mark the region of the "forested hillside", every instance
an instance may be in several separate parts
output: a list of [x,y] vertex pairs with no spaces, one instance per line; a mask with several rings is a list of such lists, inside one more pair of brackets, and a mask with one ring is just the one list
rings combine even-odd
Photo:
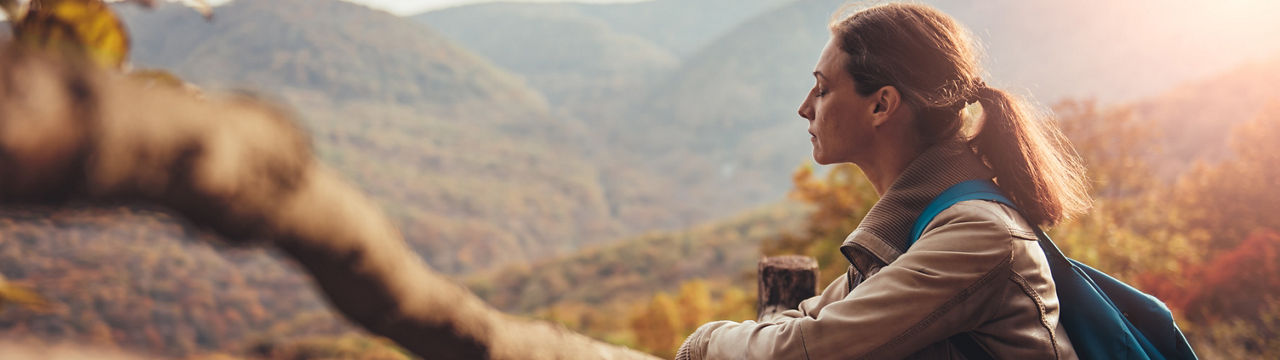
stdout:
[[692,279],[714,279],[727,284],[753,278],[753,269],[761,251],[759,247],[762,242],[799,231],[808,210],[799,204],[787,202],[752,210],[730,218],[679,231],[650,233],[611,244],[591,247],[567,256],[540,261],[532,264],[506,267],[474,276],[467,282],[474,291],[496,307],[515,312],[531,312],[552,304],[573,303],[587,306],[602,305],[617,301],[628,302]]

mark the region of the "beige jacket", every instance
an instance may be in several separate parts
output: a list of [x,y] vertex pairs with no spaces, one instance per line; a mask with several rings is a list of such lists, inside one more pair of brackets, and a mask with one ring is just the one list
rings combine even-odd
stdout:
[[708,359],[963,359],[957,347],[947,338],[967,331],[986,352],[999,359],[1071,359],[1076,357],[1059,319],[1058,301],[1046,259],[1029,224],[1010,207],[984,200],[963,201],[940,213],[911,248],[903,253],[913,220],[934,197],[952,184],[971,179],[991,179],[992,173],[964,142],[950,141],[935,145],[913,161],[839,248],[851,264],[848,273],[832,282],[822,293],[801,303],[797,309],[742,323],[723,321],[705,324],[687,339],[678,358]]

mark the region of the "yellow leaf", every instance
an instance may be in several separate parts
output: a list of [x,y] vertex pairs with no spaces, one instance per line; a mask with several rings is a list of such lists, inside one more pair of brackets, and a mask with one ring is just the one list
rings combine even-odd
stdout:
[[33,3],[26,17],[15,29],[15,36],[21,43],[38,48],[76,52],[103,66],[119,68],[127,61],[130,46],[128,34],[124,26],[107,5],[100,0],[46,0]]

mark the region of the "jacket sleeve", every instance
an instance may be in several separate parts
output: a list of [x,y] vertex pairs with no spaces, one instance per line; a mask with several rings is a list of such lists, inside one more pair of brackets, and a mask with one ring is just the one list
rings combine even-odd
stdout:
[[853,289],[847,296],[824,307],[816,317],[792,317],[769,323],[720,321],[707,324],[699,328],[685,344],[690,359],[805,359],[902,358],[956,333],[975,329],[997,308],[983,300],[1003,298],[1006,287],[1002,280],[1007,276],[1012,252],[1009,228],[992,211],[960,202],[940,214],[921,238],[910,250]]

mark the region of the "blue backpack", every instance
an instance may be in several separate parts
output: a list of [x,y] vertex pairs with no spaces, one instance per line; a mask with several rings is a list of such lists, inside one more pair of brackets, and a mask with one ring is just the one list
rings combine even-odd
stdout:
[[[1175,322],[1169,310],[1161,301],[1078,261],[1067,258],[1044,232],[1037,227],[1035,232],[1048,259],[1060,304],[1060,318],[1079,357],[1083,359],[1198,359]],[[907,247],[915,243],[929,222],[945,209],[961,201],[978,199],[998,202],[1017,209],[1013,202],[1001,194],[997,186],[991,180],[970,180],[954,185],[935,198],[916,220]],[[965,344],[961,338],[960,350],[979,348]],[[990,358],[985,352],[975,357]]]

